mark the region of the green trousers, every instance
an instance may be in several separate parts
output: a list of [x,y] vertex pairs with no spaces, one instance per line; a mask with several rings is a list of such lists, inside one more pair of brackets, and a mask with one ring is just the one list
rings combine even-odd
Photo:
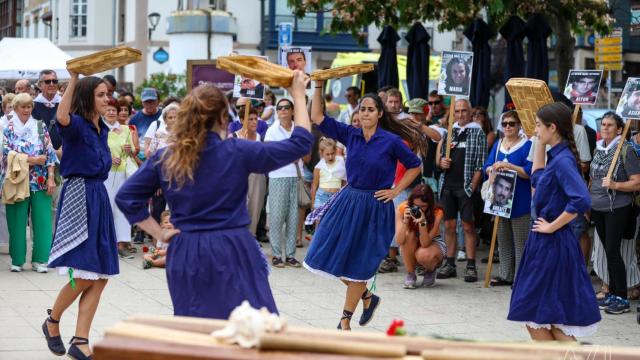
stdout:
[[42,263],[46,264],[48,260],[53,238],[52,229],[51,205],[52,199],[44,189],[43,191],[30,192],[30,197],[20,202],[13,204],[6,204],[6,215],[9,233],[9,246],[12,265],[21,266],[25,263],[27,248],[27,222],[30,209],[33,234],[33,241],[32,262]]

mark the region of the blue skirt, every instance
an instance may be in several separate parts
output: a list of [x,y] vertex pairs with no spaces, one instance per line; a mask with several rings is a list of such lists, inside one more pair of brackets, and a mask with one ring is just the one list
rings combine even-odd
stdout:
[[[107,276],[119,274],[119,260],[117,250],[117,243],[113,215],[107,191],[102,180],[86,180],[85,185],[88,228],[88,239],[48,264],[48,268],[66,267]],[[67,182],[65,182],[60,195],[56,217],[57,225],[65,197],[65,193]]]
[[227,320],[231,312],[245,300],[248,300],[252,307],[257,308],[266,307],[270,312],[278,314],[268,280],[269,269],[265,258],[256,240],[246,228],[231,229],[196,232],[181,232],[172,239],[167,252],[166,272],[175,315],[223,319]]
[[373,190],[359,190],[348,186],[339,193],[332,206],[323,217],[313,238],[304,262],[305,267],[315,273],[353,281],[367,281],[374,276],[382,259],[387,255],[394,233],[394,207],[392,202],[385,203],[376,199]]
[[509,310],[508,319],[515,321],[533,322],[539,324],[560,324],[570,326],[587,326],[597,323],[601,318],[595,295],[578,242],[570,227],[566,226],[551,234],[545,234],[534,232],[530,232],[514,284]]

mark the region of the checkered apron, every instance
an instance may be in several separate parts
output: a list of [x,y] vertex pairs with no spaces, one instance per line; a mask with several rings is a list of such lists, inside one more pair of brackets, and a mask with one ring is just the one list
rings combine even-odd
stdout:
[[63,255],[78,246],[83,242],[88,239],[88,229],[85,178],[76,177],[65,180],[64,196],[49,258],[49,263]]

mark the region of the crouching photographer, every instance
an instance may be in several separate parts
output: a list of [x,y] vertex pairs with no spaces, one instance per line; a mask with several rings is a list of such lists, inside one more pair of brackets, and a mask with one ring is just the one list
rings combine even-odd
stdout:
[[396,216],[396,237],[407,271],[403,288],[410,289],[415,289],[417,280],[415,269],[417,264],[423,265],[425,271],[421,286],[430,287],[435,285],[436,275],[435,271],[441,264],[446,255],[446,245],[440,235],[440,226],[445,212],[434,203],[434,194],[429,186],[422,184],[415,187],[407,200],[399,205]]

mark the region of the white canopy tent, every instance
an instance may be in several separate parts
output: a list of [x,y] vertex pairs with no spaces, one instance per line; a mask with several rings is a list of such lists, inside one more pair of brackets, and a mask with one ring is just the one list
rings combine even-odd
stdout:
[[11,38],[5,37],[0,42],[0,79],[8,80],[23,79],[28,79],[33,80],[37,79],[40,71],[44,69],[55,70],[59,79],[66,79],[70,78],[69,74],[66,69],[66,61],[72,58],[46,38]]

